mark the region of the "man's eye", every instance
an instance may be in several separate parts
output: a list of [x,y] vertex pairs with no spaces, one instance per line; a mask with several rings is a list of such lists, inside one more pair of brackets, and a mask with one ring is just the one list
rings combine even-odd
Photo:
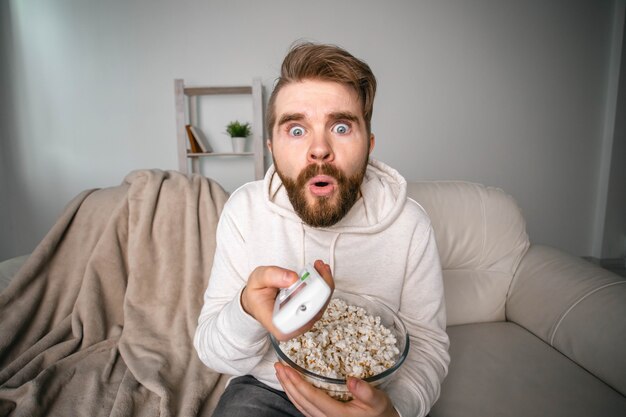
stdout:
[[339,123],[333,126],[333,132],[337,133],[338,134],[345,134],[349,133],[350,129],[350,126],[344,123]]
[[289,129],[289,134],[292,136],[300,136],[304,135],[305,132],[303,128],[299,126],[295,126]]

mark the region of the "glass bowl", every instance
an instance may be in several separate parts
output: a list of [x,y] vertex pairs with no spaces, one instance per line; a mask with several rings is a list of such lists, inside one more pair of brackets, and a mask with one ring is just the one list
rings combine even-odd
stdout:
[[[398,315],[386,305],[370,296],[356,294],[335,290],[332,297],[342,299],[349,304],[364,308],[369,315],[380,317],[382,324],[389,329],[396,338],[399,354],[393,366],[378,374],[362,379],[371,385],[380,389],[384,388],[394,376],[408,355],[409,347],[409,336],[404,324]],[[348,401],[352,399],[352,395],[346,386],[346,379],[331,378],[316,373],[300,366],[290,359],[280,348],[280,342],[270,334],[270,341],[281,363],[285,364],[298,371],[302,377],[314,386],[327,392],[331,397],[343,401]]]

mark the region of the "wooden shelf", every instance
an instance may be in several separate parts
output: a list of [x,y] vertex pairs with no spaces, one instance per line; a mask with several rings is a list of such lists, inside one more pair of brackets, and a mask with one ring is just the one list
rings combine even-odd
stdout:
[[190,87],[184,88],[184,94],[188,96],[207,95],[217,95],[240,94],[252,94],[252,87],[246,86],[236,86],[234,87]]
[[[260,78],[254,78],[251,86],[197,86],[191,87],[185,86],[183,79],[174,79],[177,135],[179,170],[185,174],[194,173],[199,173],[200,169],[199,159],[205,157],[214,157],[218,156],[235,157],[253,156],[255,179],[258,180],[262,179],[265,173],[264,160],[264,150],[263,137],[264,133],[262,93],[262,84]],[[188,138],[185,126],[189,124],[196,126],[198,118],[197,109],[197,97],[205,95],[235,95],[233,94],[251,95],[253,108],[252,133],[252,152],[245,152],[241,153],[231,152],[193,153],[187,151],[188,145]]]

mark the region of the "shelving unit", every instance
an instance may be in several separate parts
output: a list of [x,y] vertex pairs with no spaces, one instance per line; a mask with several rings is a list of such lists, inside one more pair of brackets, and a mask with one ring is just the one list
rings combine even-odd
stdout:
[[[178,153],[179,169],[183,174],[199,173],[199,159],[206,157],[253,157],[255,177],[256,180],[262,179],[264,175],[263,142],[263,123],[262,84],[260,78],[254,78],[251,86],[242,86],[220,87],[211,86],[191,87],[185,87],[183,78],[174,80]],[[198,119],[198,97],[208,95],[233,95],[252,95],[253,114],[252,127],[252,152],[237,153],[233,152],[193,153],[188,152],[188,139],[185,124],[197,125]]]

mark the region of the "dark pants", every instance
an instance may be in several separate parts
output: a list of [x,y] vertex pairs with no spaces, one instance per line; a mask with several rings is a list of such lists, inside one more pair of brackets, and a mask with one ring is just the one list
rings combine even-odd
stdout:
[[283,391],[276,390],[260,382],[251,376],[247,375],[235,378],[230,382],[222,395],[214,412],[212,417],[304,417],[290,401],[287,396]]

